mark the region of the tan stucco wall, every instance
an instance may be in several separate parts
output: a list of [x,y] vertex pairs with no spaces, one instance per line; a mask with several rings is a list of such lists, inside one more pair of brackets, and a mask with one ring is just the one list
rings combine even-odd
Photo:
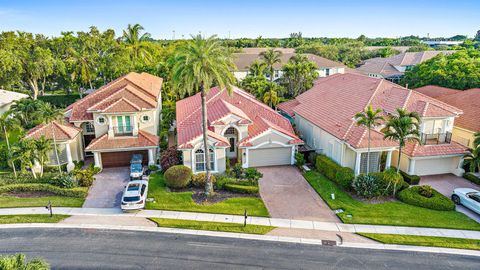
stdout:
[[415,169],[415,174],[420,176],[427,175],[443,174],[450,173],[454,173],[460,161],[460,157],[448,157],[446,158],[436,158],[428,159],[416,160]]
[[474,135],[475,133],[476,132],[472,131],[457,127],[454,127],[453,130],[452,139],[457,142],[463,145],[468,147],[473,148]]
[[355,166],[356,158],[356,152],[355,152],[351,149],[349,147],[345,147],[345,150],[343,158],[343,162],[342,166],[348,167],[354,170]]
[[[286,138],[287,137],[282,136],[270,131],[271,132],[264,133],[266,134],[250,142],[254,145],[252,146],[256,146],[263,143],[272,141],[273,142],[280,142],[287,145],[290,139]],[[281,146],[277,144],[277,145],[273,147],[278,147]]]

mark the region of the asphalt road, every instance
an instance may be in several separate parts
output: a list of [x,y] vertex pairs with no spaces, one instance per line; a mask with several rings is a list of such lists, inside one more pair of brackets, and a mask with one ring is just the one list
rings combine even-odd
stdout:
[[226,238],[142,232],[75,229],[2,229],[0,233],[0,254],[23,252],[29,257],[42,256],[49,261],[53,269],[403,269],[457,269],[480,269],[480,258],[467,256],[391,251],[318,246],[301,244],[232,239]]

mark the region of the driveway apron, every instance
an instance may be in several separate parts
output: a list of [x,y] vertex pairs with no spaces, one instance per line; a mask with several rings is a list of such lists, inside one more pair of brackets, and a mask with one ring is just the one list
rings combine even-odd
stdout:
[[120,207],[122,194],[125,186],[129,180],[129,167],[119,167],[117,168],[106,168],[100,173],[95,176],[96,179],[90,189],[87,197],[84,203],[83,207],[94,208],[103,208]]

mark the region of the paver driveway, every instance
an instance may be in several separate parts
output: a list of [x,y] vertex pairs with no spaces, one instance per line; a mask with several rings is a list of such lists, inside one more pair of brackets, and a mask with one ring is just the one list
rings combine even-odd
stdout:
[[[480,187],[465,179],[461,177],[456,176],[452,174],[444,174],[440,175],[422,176],[421,178],[420,185],[430,185],[436,190],[449,198],[450,198],[455,188],[472,188],[480,191]],[[456,207],[456,210],[463,213],[473,219],[480,223],[480,216],[472,211],[460,205]]]
[[275,218],[283,218],[320,221],[339,222],[339,220],[333,212],[314,190],[306,181],[296,167],[290,166],[277,166],[273,167],[263,167],[258,169],[263,175],[259,182],[260,190],[260,194],[271,216]]
[[103,208],[120,207],[121,201],[121,197],[123,193],[123,189],[129,180],[129,167],[119,167],[117,168],[106,168],[100,173],[95,176],[96,179],[93,184],[89,191],[88,195],[84,203],[83,207],[88,208]]

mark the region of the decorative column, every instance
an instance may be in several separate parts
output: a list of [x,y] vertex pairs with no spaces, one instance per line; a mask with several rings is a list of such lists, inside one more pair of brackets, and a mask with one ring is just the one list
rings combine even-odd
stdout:
[[110,115],[108,115],[108,136],[109,138],[113,138],[114,136],[113,123],[112,116]]
[[69,172],[73,170],[75,166],[73,162],[70,145],[68,142],[65,146],[66,150],[67,160],[67,172]]
[[100,168],[102,168],[101,160],[100,155],[102,153],[98,152],[93,152],[94,156],[94,166]]
[[42,168],[41,167],[41,166],[37,159],[34,159],[34,165],[32,169],[35,173],[40,173]]
[[410,159],[409,162],[408,174],[413,175],[415,174],[415,161],[414,159]]
[[356,157],[355,168],[354,173],[355,171],[355,175],[359,175],[360,174],[361,160],[361,154],[360,152],[356,152]]
[[154,149],[148,149],[148,165],[151,166],[149,165],[153,165],[155,164],[154,157]]
[[137,136],[138,134],[139,128],[136,117],[138,116],[136,114],[132,114],[134,115],[131,115],[132,123],[133,133],[132,131],[133,135],[133,136]]
[[391,163],[392,153],[394,151],[390,150],[392,151],[388,151],[387,154],[386,160],[385,169],[387,169],[391,167]]

